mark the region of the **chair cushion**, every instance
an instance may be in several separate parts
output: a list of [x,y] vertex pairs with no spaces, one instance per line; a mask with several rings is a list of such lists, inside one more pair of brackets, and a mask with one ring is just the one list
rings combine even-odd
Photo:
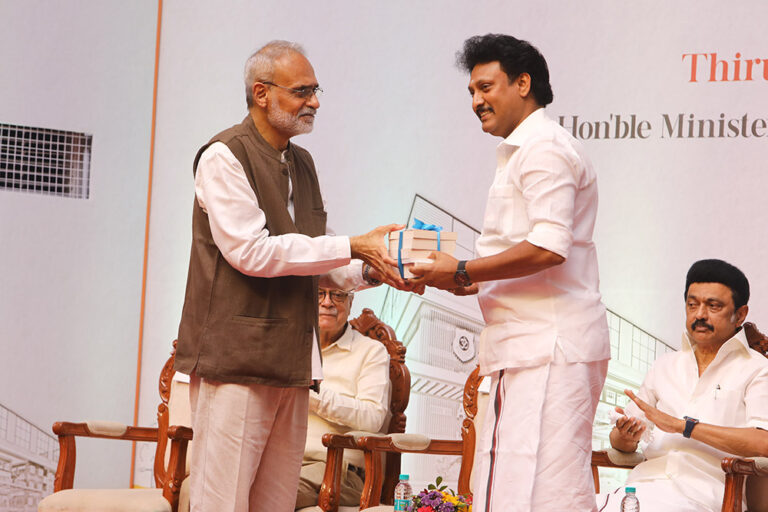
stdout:
[[645,460],[645,458],[643,454],[637,451],[630,453],[620,451],[613,448],[606,449],[606,452],[609,460],[615,464],[620,465],[636,466]]
[[432,440],[428,437],[420,434],[412,434],[399,433],[395,434],[391,434],[391,441],[394,446],[400,449],[415,450],[423,450],[427,448]]
[[57,492],[44,498],[38,505],[38,512],[87,512],[91,511],[106,512],[171,512],[170,503],[162,497],[162,489],[70,489]]
[[127,430],[127,426],[122,423],[111,421],[106,421],[90,420],[86,422],[88,430],[94,434],[117,437],[123,435]]
[[386,437],[388,434],[368,432],[366,431],[350,431],[345,434],[353,437],[357,441],[362,437]]

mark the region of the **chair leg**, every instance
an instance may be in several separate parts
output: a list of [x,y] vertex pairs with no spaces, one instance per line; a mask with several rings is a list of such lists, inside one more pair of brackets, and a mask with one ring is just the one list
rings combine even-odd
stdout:
[[744,480],[744,475],[730,473],[726,473],[724,496],[722,508],[722,512],[742,512],[742,496]]
[[380,505],[380,499],[382,486],[381,465],[381,453],[372,449],[371,451],[365,451],[365,480],[360,505],[361,510],[371,507]]
[[386,453],[386,471],[381,486],[381,491],[379,495],[381,499],[380,503],[387,505],[394,505],[394,490],[399,480],[398,477],[401,471],[401,453]]
[[598,468],[596,465],[592,465],[591,467],[594,484],[595,489],[595,493],[598,494],[600,493],[599,472]]
[[318,501],[318,506],[325,512],[337,512],[339,506],[341,487],[341,479],[343,456],[343,449],[337,448],[328,448],[326,466],[323,482],[320,489]]

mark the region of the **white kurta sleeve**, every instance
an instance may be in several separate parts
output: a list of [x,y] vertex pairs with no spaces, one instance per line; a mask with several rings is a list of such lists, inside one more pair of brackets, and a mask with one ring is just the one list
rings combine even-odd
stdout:
[[350,291],[359,291],[377,286],[369,284],[363,280],[362,274],[363,262],[354,258],[348,265],[334,269],[320,277],[320,286],[327,288],[335,288]]
[[567,258],[573,242],[573,233],[574,207],[577,188],[577,181],[574,167],[563,150],[549,140],[542,140],[532,144],[521,164],[519,178],[519,186],[526,203],[530,231],[526,238],[529,243]]
[[228,263],[244,274],[259,277],[275,277],[289,275],[318,275],[350,262],[350,249],[349,238],[345,236],[325,236],[311,237],[295,233],[272,236],[266,228],[266,218],[246,177],[242,166],[225,144],[216,141],[203,152],[198,163],[195,179],[196,198],[201,208],[207,213],[214,241]]

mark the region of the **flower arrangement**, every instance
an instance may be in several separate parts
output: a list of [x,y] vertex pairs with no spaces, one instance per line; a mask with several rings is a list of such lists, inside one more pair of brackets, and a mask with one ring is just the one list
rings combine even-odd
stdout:
[[412,497],[412,503],[408,508],[408,512],[472,512],[472,496],[458,495],[452,490],[443,485],[441,487],[442,477],[437,477],[435,484],[429,484],[427,488],[416,495]]

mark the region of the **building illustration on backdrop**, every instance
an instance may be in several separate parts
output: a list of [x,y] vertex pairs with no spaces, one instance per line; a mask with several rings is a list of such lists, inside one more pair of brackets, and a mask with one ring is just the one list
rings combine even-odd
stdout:
[[54,478],[59,456],[59,446],[56,438],[1,404],[0,405],[0,512],[36,512],[39,500],[53,492]]

